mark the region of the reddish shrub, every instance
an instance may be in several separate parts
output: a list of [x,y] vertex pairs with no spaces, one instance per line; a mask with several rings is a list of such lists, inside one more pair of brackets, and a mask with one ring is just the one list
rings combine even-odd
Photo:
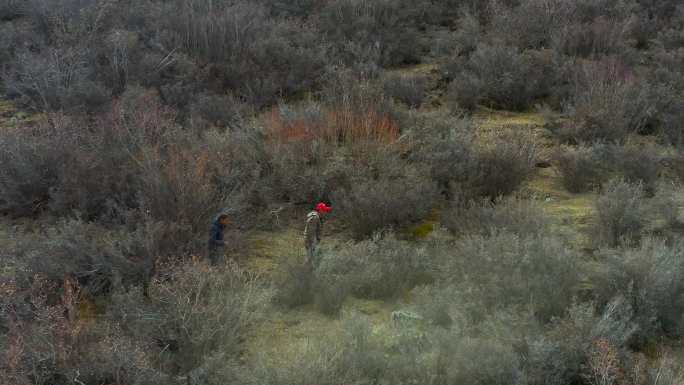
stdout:
[[281,143],[301,141],[321,140],[327,143],[340,145],[345,144],[357,144],[371,142],[390,143],[395,141],[399,135],[399,125],[389,115],[371,106],[365,111],[359,111],[349,106],[342,106],[341,108],[331,109],[326,109],[317,117],[304,116],[291,119],[285,118],[279,109],[274,108],[266,119],[266,132],[268,140]]

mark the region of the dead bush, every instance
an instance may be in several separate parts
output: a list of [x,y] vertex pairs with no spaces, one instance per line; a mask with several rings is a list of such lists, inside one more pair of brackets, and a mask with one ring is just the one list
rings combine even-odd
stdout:
[[[175,373],[190,376],[193,371],[202,367],[207,359],[219,353],[227,360],[238,358],[241,352],[241,344],[245,328],[257,321],[264,313],[271,298],[271,291],[265,287],[254,274],[247,272],[232,264],[227,265],[224,269],[211,269],[206,263],[194,262],[174,263],[162,266],[150,288],[150,303],[131,314],[121,313],[112,317],[134,317],[128,321],[131,326],[135,326],[132,332],[144,339],[154,338],[167,344],[159,349],[171,349],[170,353]],[[147,331],[153,335],[143,335]]]
[[[114,384],[127,384],[142,381],[151,384],[175,384],[174,379],[160,372],[155,364],[155,358],[151,351],[154,347],[149,339],[134,339],[124,333],[121,328],[102,319],[95,323],[92,319],[82,318],[81,293],[75,281],[66,279],[61,287],[55,282],[37,275],[32,278],[32,283],[23,294],[3,292],[4,296],[12,293],[15,304],[2,310],[9,310],[10,324],[7,349],[2,354],[3,364],[0,368],[0,378],[14,384],[57,384],[75,382],[110,382]],[[17,311],[22,302],[31,305],[22,307],[29,311]]]
[[421,106],[425,97],[427,79],[425,77],[417,76],[391,75],[384,79],[383,84],[384,91],[387,96],[403,103],[412,108],[417,108]]
[[204,126],[208,128],[215,127],[221,129],[237,129],[242,127],[244,120],[247,116],[245,106],[233,96],[229,95],[202,94],[197,96],[190,106],[190,113],[193,120],[193,125]]
[[49,131],[46,127],[35,132],[3,130],[0,136],[0,156],[3,166],[0,170],[0,206],[3,212],[18,216],[25,216],[41,212],[46,208],[50,198],[50,192],[57,185],[59,178],[59,165],[64,155],[63,150],[69,148],[66,141],[59,143],[60,137],[51,140]]
[[162,25],[167,46],[180,46],[191,56],[215,64],[212,78],[206,78],[208,82],[220,81],[225,89],[233,89],[236,95],[257,106],[262,106],[273,103],[281,96],[294,94],[308,89],[319,81],[325,65],[324,46],[309,26],[270,18],[265,8],[256,2],[239,2],[227,4],[204,1],[194,1],[178,0],[165,7],[165,17]]
[[18,52],[4,79],[5,86],[10,96],[18,99],[22,104],[39,111],[77,111],[81,110],[92,111],[97,111],[109,101],[108,91],[98,82],[84,50],[75,48],[60,48],[48,47],[45,52],[37,53],[29,51]]

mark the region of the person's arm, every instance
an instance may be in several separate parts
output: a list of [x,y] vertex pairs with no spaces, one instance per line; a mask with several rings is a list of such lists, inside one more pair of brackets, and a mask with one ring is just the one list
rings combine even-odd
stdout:
[[319,243],[321,239],[321,237],[322,222],[320,218],[318,218],[318,220],[316,222],[316,238]]

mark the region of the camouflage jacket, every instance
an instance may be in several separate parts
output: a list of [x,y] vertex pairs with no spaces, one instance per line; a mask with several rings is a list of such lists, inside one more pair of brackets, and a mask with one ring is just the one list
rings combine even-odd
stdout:
[[321,219],[319,215],[316,211],[312,211],[307,215],[307,219],[305,228],[304,232],[305,246],[310,247],[320,241],[321,230],[322,224]]

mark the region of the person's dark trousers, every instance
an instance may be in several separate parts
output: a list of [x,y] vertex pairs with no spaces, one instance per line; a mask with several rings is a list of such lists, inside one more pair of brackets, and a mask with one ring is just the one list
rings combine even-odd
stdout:
[[217,266],[223,264],[225,261],[225,251],[223,247],[214,247],[209,250],[209,260],[212,266]]

